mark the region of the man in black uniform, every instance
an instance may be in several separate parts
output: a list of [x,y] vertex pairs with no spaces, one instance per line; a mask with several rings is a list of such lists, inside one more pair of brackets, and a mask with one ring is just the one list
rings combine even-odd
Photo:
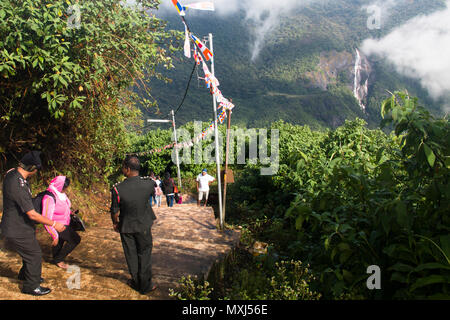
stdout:
[[42,254],[40,246],[36,238],[35,225],[37,223],[45,224],[54,227],[58,232],[62,232],[66,228],[62,224],[52,221],[38,213],[34,209],[31,191],[27,179],[35,174],[41,167],[40,152],[34,151],[26,154],[21,160],[17,168],[9,170],[6,175],[3,184],[3,204],[4,210],[1,224],[2,234],[22,258],[23,265],[19,273],[19,279],[24,281],[22,292],[24,293],[38,296],[47,294],[51,292],[50,288],[41,287],[40,284],[43,280],[41,277],[42,263]]
[[156,218],[149,202],[150,198],[154,195],[156,183],[152,180],[148,178],[139,177],[140,164],[139,159],[135,156],[127,156],[122,167],[122,173],[128,178],[122,182],[113,186],[111,191],[112,197],[111,210],[111,214],[114,230],[120,233],[122,244],[128,267],[130,273],[132,278],[129,283],[132,288],[138,291],[142,294],[145,294],[156,289],[152,284],[151,255],[153,247],[151,229],[153,222]]

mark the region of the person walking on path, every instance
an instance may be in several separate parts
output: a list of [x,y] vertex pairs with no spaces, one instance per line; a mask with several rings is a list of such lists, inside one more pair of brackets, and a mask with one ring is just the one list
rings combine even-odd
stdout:
[[174,200],[175,194],[174,189],[175,191],[175,185],[174,181],[170,176],[170,175],[167,171],[165,174],[165,178],[162,183],[162,189],[166,197],[167,205],[169,207],[173,207]]
[[[150,199],[150,204],[153,208],[153,205],[156,205],[157,203],[156,196],[156,192],[155,195],[154,193]],[[152,170],[150,173],[150,179],[156,182],[156,178],[154,173]]]
[[23,261],[23,265],[19,272],[18,278],[23,281],[22,293],[38,296],[49,294],[51,289],[39,285],[45,280],[41,278],[42,268],[42,250],[36,238],[36,223],[47,225],[52,227],[58,232],[62,232],[66,229],[63,224],[49,219],[36,212],[33,205],[31,189],[27,179],[36,174],[41,168],[40,151],[33,151],[28,153],[21,159],[18,167],[7,172],[3,182],[3,214],[1,224],[2,234],[11,245],[14,250],[19,254]]
[[162,193],[161,185],[162,183],[159,176],[156,176],[156,179],[154,180],[156,184],[155,193],[155,197],[158,208],[159,207],[161,206],[161,202],[163,191]]
[[201,174],[198,175],[196,179],[197,185],[198,196],[197,205],[200,206],[203,198],[203,196],[205,196],[205,200],[204,207],[206,207],[208,199],[210,187],[209,187],[212,182],[216,179],[208,174],[207,173],[207,169],[203,169]]
[[49,219],[61,223],[66,227],[64,231],[60,233],[50,226],[45,226],[45,228],[51,236],[53,240],[52,245],[52,253],[55,265],[66,270],[68,266],[64,261],[67,256],[74,250],[76,246],[80,243],[81,239],[77,232],[70,226],[71,213],[71,203],[65,192],[70,184],[69,178],[62,176],[58,176],[52,180],[47,190],[49,192],[53,194],[53,198],[51,195],[45,195],[42,200],[42,214]]
[[114,230],[120,233],[121,240],[124,252],[131,278],[128,283],[131,287],[143,295],[156,289],[152,282],[152,268],[151,257],[153,244],[151,228],[156,217],[150,205],[149,200],[155,191],[155,182],[148,178],[139,177],[140,161],[136,156],[127,156],[123,163],[122,172],[126,177],[124,181],[114,185],[111,191],[112,198],[110,212]]

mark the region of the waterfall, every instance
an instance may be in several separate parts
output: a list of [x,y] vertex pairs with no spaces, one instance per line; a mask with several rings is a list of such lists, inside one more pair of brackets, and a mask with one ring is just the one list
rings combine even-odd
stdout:
[[362,77],[361,73],[363,68],[362,65],[362,61],[360,53],[358,49],[356,49],[356,55],[354,71],[355,75],[354,80],[354,95],[358,102],[362,110],[365,111],[366,106],[364,105],[363,100],[367,94],[368,92],[368,79],[366,79],[364,86],[361,86],[361,81]]

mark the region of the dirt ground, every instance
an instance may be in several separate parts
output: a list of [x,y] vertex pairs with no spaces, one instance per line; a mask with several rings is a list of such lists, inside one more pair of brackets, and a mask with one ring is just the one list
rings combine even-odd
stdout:
[[52,288],[52,293],[42,297],[35,297],[20,293],[21,282],[16,278],[22,263],[18,254],[10,250],[7,242],[0,240],[0,299],[9,300],[153,300],[169,299],[169,288],[175,288],[181,276],[207,274],[213,264],[223,258],[239,241],[239,232],[231,231],[221,232],[217,230],[213,210],[209,208],[199,208],[194,204],[177,205],[173,208],[162,207],[154,210],[158,218],[152,230],[154,241],[152,258],[154,283],[158,286],[157,290],[146,295],[141,295],[126,284],[129,276],[120,240],[120,235],[112,230],[108,208],[108,198],[100,196],[95,204],[97,214],[90,218],[88,230],[79,233],[82,239],[81,243],[69,256],[66,261],[75,270],[63,270],[51,263],[51,239],[47,232],[40,226],[36,232],[43,252],[42,276],[45,280],[42,286]]

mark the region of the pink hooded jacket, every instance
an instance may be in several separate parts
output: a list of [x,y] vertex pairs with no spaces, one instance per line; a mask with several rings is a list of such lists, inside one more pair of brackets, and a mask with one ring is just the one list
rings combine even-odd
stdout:
[[[71,210],[70,212],[71,203],[66,194],[62,192],[62,191],[66,177],[64,176],[58,176],[52,180],[47,190],[51,192],[55,197],[56,201],[50,196],[46,195],[43,197],[42,208],[42,215],[53,221],[55,221],[67,226],[70,222],[70,218]],[[45,229],[49,232],[53,239],[59,238],[58,232],[53,227],[49,226],[45,226]]]

